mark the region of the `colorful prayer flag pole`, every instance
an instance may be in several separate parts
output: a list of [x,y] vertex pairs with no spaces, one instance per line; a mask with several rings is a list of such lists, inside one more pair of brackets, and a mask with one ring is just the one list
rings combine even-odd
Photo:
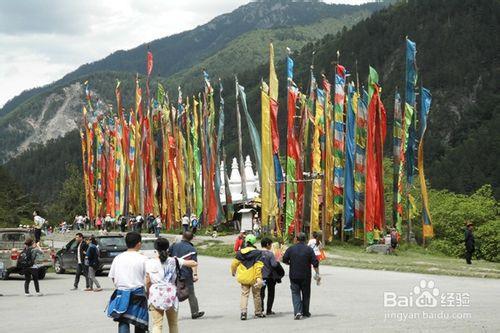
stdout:
[[420,143],[418,149],[418,167],[422,197],[422,212],[423,234],[423,242],[425,245],[425,238],[434,236],[433,228],[430,215],[427,188],[424,172],[424,140],[423,140],[427,126],[427,119],[431,104],[432,96],[429,90],[425,88],[421,88],[421,99],[420,122],[421,124],[419,136]]

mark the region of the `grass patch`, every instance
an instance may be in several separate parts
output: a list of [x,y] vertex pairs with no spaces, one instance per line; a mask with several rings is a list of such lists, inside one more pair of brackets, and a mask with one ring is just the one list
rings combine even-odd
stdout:
[[234,254],[234,249],[233,245],[225,244],[221,241],[213,240],[207,240],[197,244],[197,250],[199,255],[211,256],[215,257],[224,258],[234,258],[235,252]]
[[365,248],[346,244],[336,244],[326,247],[328,255],[323,264],[344,267],[406,272],[457,276],[487,278],[493,278],[500,279],[500,264],[481,260],[477,260],[473,261],[473,265],[467,265],[463,259],[453,258],[426,249],[415,245],[405,245],[398,249],[395,255],[389,255],[366,253]]

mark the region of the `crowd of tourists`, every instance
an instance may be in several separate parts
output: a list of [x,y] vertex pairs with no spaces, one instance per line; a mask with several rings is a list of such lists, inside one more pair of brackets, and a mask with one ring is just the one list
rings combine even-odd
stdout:
[[[148,258],[139,252],[142,245],[142,228],[140,215],[136,216],[129,232],[125,236],[127,251],[120,254],[113,260],[109,275],[115,287],[107,307],[107,315],[118,323],[118,333],[130,332],[130,325],[135,326],[135,332],[163,332],[163,318],[167,317],[169,332],[178,332],[178,312],[180,302],[188,300],[192,319],[197,319],[204,316],[205,312],[200,311],[194,285],[198,280],[198,262],[197,251],[192,241],[199,224],[195,215],[189,217],[186,213],[181,221],[184,230],[180,239],[171,244],[166,238],[158,237],[155,242],[156,257]],[[234,245],[235,256],[230,266],[230,272],[240,285],[240,320],[247,320],[249,298],[253,298],[254,318],[263,318],[274,315],[273,306],[276,294],[276,286],[281,283],[285,273],[282,263],[289,266],[289,278],[294,320],[310,317],[311,284],[314,279],[319,286],[321,281],[318,263],[326,257],[321,240],[321,234],[315,232],[307,243],[306,233],[298,233],[293,245],[287,248],[283,242],[275,243],[268,237],[263,237],[260,241],[260,248],[257,248],[257,238],[252,230],[247,233],[243,231],[237,236]],[[85,278],[85,291],[101,292],[102,288],[96,276],[96,271],[99,265],[100,251],[95,237],[91,236],[85,239],[82,233],[78,232],[75,237],[76,245],[75,257],[76,261],[75,276],[72,290],[78,290],[81,277]],[[20,254],[18,262],[24,272],[25,280],[24,287],[26,296],[32,296],[29,291],[29,284],[33,281],[37,297],[43,295],[40,291],[37,258],[43,255],[40,245],[40,230],[46,221],[34,212],[35,240],[29,239],[25,240],[25,248]],[[467,252],[466,259],[469,265],[474,249],[473,224],[468,222],[465,238]],[[154,224],[155,217],[146,217],[147,232],[155,232],[158,224]],[[394,235],[391,231],[387,236],[387,240],[393,239]]]

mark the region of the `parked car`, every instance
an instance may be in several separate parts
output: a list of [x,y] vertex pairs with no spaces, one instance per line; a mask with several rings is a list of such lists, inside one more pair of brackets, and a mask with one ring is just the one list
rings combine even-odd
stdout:
[[[97,274],[101,274],[102,272],[110,269],[113,259],[119,254],[127,250],[125,240],[122,235],[108,235],[104,236],[95,236],[100,253],[100,265],[96,272]],[[56,253],[54,260],[54,269],[57,274],[62,274],[69,270],[75,270],[76,266],[76,254],[77,244],[74,238]],[[88,237],[88,235],[83,237]]]
[[[23,273],[17,266],[17,261],[24,247],[24,242],[29,238],[34,239],[34,233],[32,229],[16,228],[0,228],[0,261],[3,267],[3,272],[0,276],[4,279],[9,279],[10,274],[17,273],[23,275]],[[43,253],[43,256],[37,257],[36,263],[40,265],[39,274],[39,279],[44,279],[47,269],[52,266],[52,259],[55,254],[53,247],[47,247],[42,244],[41,249]]]
[[141,244],[142,244],[141,248],[139,252],[149,258],[149,259],[158,257],[157,256],[157,252],[154,247],[154,244],[157,238],[142,238]]

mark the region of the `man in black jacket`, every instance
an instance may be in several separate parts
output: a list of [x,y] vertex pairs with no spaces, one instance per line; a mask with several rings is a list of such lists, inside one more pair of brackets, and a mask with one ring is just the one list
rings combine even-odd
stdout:
[[475,241],[473,233],[473,224],[470,222],[467,223],[467,228],[465,232],[465,236],[466,256],[466,262],[467,264],[471,264],[472,255],[475,250]]
[[306,239],[305,233],[299,233],[296,238],[296,244],[287,249],[283,257],[283,263],[290,265],[289,275],[295,319],[300,320],[303,316],[310,317],[311,315],[309,311],[311,284],[311,265],[313,266],[318,278],[319,276],[319,262],[312,248],[308,247],[305,243]]
[[74,283],[74,288],[70,290],[78,290],[78,286],[81,274],[85,277],[86,285],[86,290],[91,290],[84,262],[87,249],[88,245],[84,242],[83,233],[76,233],[75,240],[77,245],[75,253],[76,265],[76,271]]

